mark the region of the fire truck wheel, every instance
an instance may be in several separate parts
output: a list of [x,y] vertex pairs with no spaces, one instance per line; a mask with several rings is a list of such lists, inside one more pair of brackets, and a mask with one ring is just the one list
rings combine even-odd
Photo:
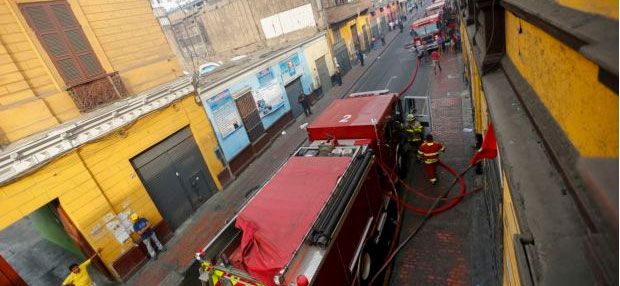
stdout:
[[371,256],[368,252],[364,252],[362,258],[361,257],[360,274],[360,279],[364,281],[368,279],[370,274],[371,268]]

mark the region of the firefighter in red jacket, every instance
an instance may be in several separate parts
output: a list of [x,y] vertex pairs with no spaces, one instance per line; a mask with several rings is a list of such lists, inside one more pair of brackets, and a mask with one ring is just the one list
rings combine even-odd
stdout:
[[429,133],[422,144],[418,149],[418,158],[424,163],[424,167],[429,176],[431,184],[436,184],[437,180],[436,172],[439,161],[439,154],[445,150],[445,148],[442,144],[433,141],[433,136]]

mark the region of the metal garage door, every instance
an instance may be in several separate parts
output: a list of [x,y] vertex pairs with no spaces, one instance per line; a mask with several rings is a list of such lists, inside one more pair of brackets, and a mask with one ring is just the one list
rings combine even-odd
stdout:
[[331,78],[328,70],[325,56],[322,56],[315,61],[315,65],[316,65],[319,78],[320,84],[322,88],[322,92],[323,94],[327,94],[331,88],[331,82],[330,78]]
[[369,34],[368,30],[367,25],[362,25],[362,29],[364,42],[361,48],[362,50],[366,52],[369,51],[370,47],[370,41]]
[[303,111],[301,104],[299,104],[297,99],[298,99],[299,94],[303,92],[303,87],[302,87],[300,78],[298,78],[293,81],[285,86],[285,88],[289,102],[291,106],[291,110],[294,118],[295,117],[296,117],[302,113]]
[[374,25],[371,25],[372,36],[377,39],[380,39],[381,37],[379,30],[379,26],[377,25],[375,20],[373,20]]
[[188,127],[186,127],[153,147],[134,158],[131,161],[159,211],[172,230],[177,228],[216,191],[216,186]]
[[351,66],[348,52],[346,46],[341,42],[340,42],[333,47],[336,59],[338,64],[340,68],[341,76],[344,77],[348,72],[351,68]]

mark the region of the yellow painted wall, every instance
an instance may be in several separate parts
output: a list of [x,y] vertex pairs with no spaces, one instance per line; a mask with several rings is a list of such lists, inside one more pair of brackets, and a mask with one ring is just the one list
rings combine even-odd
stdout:
[[313,86],[318,87],[319,85],[318,71],[316,68],[316,60],[321,57],[325,55],[325,63],[326,61],[328,71],[330,75],[335,72],[335,68],[332,59],[333,57],[329,48],[326,37],[322,37],[321,39],[313,42],[306,46],[304,46],[303,50],[307,65],[312,73]]
[[[154,223],[160,222],[162,218],[130,163],[130,159],[188,125],[217,186],[222,189],[216,175],[223,170],[223,166],[213,152],[217,142],[211,126],[202,107],[195,102],[194,96],[190,95],[163,109],[146,116],[121,132],[115,132],[96,142],[85,145],[75,151],[56,160],[30,175],[0,188],[0,231],[11,224],[58,197],[61,204],[93,248],[103,248],[102,259],[109,266],[123,253],[132,247],[130,242],[120,245],[105,227],[102,217],[108,213],[117,214],[126,210],[136,211]],[[102,227],[101,231],[90,234],[97,225]]]
[[503,266],[502,285],[507,286],[514,286],[521,285],[513,240],[514,235],[520,233],[520,230],[511,195],[506,176],[503,173],[503,187],[502,212],[501,216],[503,224]]
[[[81,115],[70,96],[65,90],[65,84],[49,57],[42,47],[34,33],[25,20],[18,7],[20,3],[36,2],[42,0],[0,0],[0,144],[5,144],[44,130]],[[139,0],[67,0],[94,51],[106,72],[118,71],[128,91],[132,95],[171,81],[181,75],[181,68],[170,48],[148,2]]]
[[[535,26],[519,18],[510,12],[506,11],[506,52],[520,73],[528,82],[569,139],[582,156],[618,157],[619,144],[618,139],[619,130],[618,125],[618,95],[606,87],[598,81],[598,66],[577,52]],[[519,27],[523,29],[519,34]]]
[[[488,124],[488,112],[487,105],[478,68],[474,57],[472,49],[468,40],[462,40],[462,52],[464,61],[467,68],[466,72],[470,85],[470,90],[473,102],[474,114],[474,128],[476,133],[483,134]],[[463,39],[468,39],[468,35],[464,25],[461,25],[460,30]]]
[[[359,40],[361,45],[364,45],[365,41],[362,26],[367,24],[368,14],[363,14],[349,20],[338,25],[340,32],[342,40],[346,45],[350,55],[353,56],[355,55],[355,48],[353,40],[353,35],[350,27],[355,24]],[[332,30],[335,26],[331,26],[328,30],[328,34],[330,37],[332,44],[333,42],[333,35],[334,31]],[[371,27],[367,25],[367,34],[369,39],[371,39]]]
[[136,0],[70,0],[73,10],[79,12],[75,15],[83,14],[84,22],[88,23],[89,41],[96,42],[100,45],[100,53],[99,58],[107,58],[113,70],[119,72],[130,93],[138,93],[153,87],[170,81],[181,75],[182,71],[180,66],[169,45],[148,1]]
[[[105,214],[113,211],[111,207],[84,165],[77,153],[73,152],[51,163],[29,176],[6,186],[0,188],[0,230],[4,228],[53,200],[58,198],[63,207],[76,226],[81,230],[86,240],[95,248],[103,247],[101,258],[107,263],[111,263],[118,255],[122,246],[116,241],[111,232],[106,231],[101,218]],[[99,223],[103,229],[91,236],[90,230]]]
[[585,12],[597,14],[611,18],[618,19],[619,2],[616,0],[556,0],[557,3],[564,6],[577,10]]
[[[16,7],[14,3],[9,3],[5,0],[0,0],[0,144],[5,144],[36,132],[44,130],[59,123],[59,119],[49,107],[45,99],[55,99],[59,93],[53,83],[52,78],[48,73],[46,67],[40,59],[29,38],[25,33],[22,24],[14,15]],[[70,108],[59,108],[56,112],[60,117],[75,114]],[[77,110],[73,104],[73,110]],[[27,113],[31,116],[23,116]]]

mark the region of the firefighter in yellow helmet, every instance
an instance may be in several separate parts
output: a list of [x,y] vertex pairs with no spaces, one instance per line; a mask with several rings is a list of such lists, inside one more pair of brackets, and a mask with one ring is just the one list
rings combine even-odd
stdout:
[[419,121],[416,118],[414,114],[407,114],[406,121],[404,125],[405,139],[412,149],[413,153],[417,152],[417,151],[421,143],[422,143],[423,127]]

